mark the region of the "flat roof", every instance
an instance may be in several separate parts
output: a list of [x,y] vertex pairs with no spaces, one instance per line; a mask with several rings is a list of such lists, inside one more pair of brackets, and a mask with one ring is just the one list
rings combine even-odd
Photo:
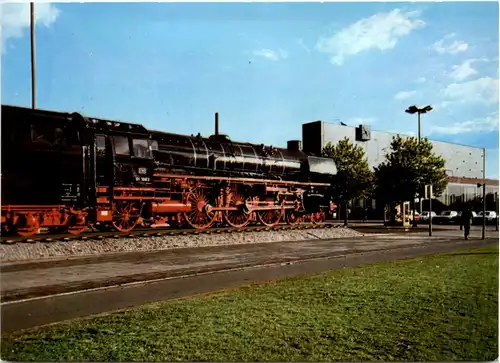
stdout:
[[[392,135],[399,135],[407,137],[416,137],[416,135],[409,135],[402,132],[399,133],[375,129],[371,125],[367,124],[362,124],[355,126],[344,124],[340,124],[341,121],[338,121],[339,123],[330,122],[318,120],[304,123],[303,125],[307,124],[311,124],[319,122],[330,125],[340,127],[347,127],[355,129],[361,125],[366,126],[370,126],[371,130],[377,132]],[[455,142],[436,140],[424,135],[423,134],[422,138],[426,138],[433,142],[437,142],[446,144],[450,144],[475,149],[481,150],[485,148],[483,148],[459,143]]]
[[465,184],[475,184],[479,183],[483,184],[483,183],[490,186],[499,186],[499,180],[492,179],[472,178],[464,177],[448,176],[448,180],[450,183]]

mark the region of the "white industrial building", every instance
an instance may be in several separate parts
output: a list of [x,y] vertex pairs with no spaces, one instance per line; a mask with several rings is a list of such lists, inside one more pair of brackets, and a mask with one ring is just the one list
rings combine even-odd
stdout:
[[[372,169],[381,163],[385,158],[386,153],[390,152],[390,144],[395,133],[372,131],[368,125],[360,125],[356,127],[319,121],[302,124],[303,151],[319,154],[329,142],[335,144],[346,137],[356,144],[361,146],[365,151],[369,165]],[[443,203],[448,205],[458,200],[470,200],[478,196],[482,196],[482,189],[477,187],[477,183],[483,183],[483,149],[450,143],[431,140],[434,152],[439,154],[445,159],[445,165],[449,178],[449,183],[447,188],[439,199]],[[498,193],[498,180],[484,179],[487,194],[492,193]]]

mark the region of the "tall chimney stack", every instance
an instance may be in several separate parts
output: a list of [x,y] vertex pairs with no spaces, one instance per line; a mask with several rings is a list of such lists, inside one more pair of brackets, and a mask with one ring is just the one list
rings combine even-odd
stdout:
[[217,111],[215,114],[215,135],[219,135],[219,115]]

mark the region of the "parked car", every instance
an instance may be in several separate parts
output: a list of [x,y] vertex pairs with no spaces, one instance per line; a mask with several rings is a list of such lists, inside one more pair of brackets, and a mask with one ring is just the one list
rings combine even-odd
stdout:
[[420,222],[424,223],[428,223],[431,217],[434,222],[434,218],[438,215],[436,213],[432,211],[433,212],[426,211],[422,211],[420,215]]
[[448,224],[453,223],[455,222],[457,217],[458,217],[458,213],[457,211],[453,211],[447,210],[448,211],[443,211],[438,215],[432,218],[433,223],[438,224]]
[[[497,214],[495,211],[485,211],[485,215],[486,223],[489,224],[493,224],[496,222]],[[475,217],[474,215],[473,222],[475,224],[482,224],[483,217],[483,213],[481,210],[480,213],[479,211]]]

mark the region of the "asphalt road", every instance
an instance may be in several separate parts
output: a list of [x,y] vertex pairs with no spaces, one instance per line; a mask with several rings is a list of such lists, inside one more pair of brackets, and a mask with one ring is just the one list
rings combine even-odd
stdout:
[[65,320],[127,308],[151,302],[172,299],[234,287],[246,284],[320,272],[368,263],[381,262],[494,244],[498,243],[498,236],[483,241],[478,239],[467,241],[457,238],[458,233],[454,232],[432,238],[421,236],[369,236],[362,238],[339,239],[322,241],[310,241],[207,247],[156,252],[119,254],[97,258],[81,258],[77,260],[2,266],[2,287],[1,328],[3,332],[10,332]]

